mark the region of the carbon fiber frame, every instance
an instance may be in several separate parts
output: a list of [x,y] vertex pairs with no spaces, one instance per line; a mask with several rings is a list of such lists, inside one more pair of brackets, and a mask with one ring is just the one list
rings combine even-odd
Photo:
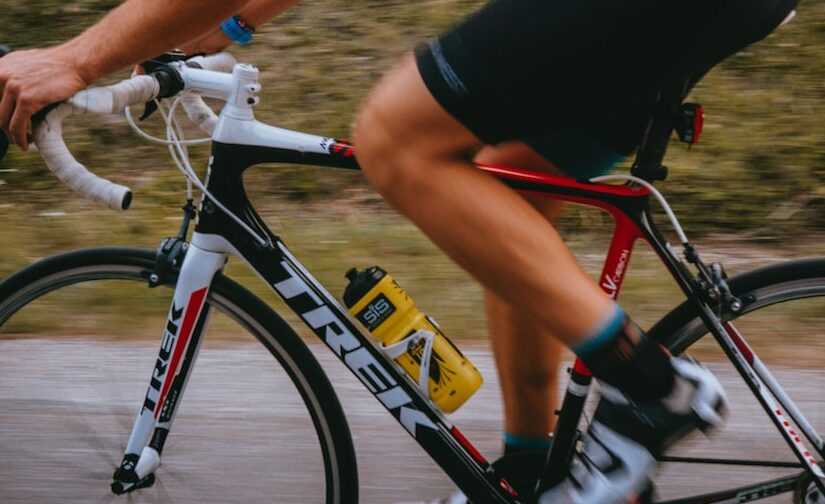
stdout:
[[[269,230],[250,203],[242,182],[243,173],[251,166],[264,163],[289,163],[359,170],[352,146],[341,140],[323,139],[327,153],[323,154],[281,148],[241,145],[214,142],[207,187],[211,194],[268,243],[264,246],[207,199],[202,204],[196,232],[199,236],[215,236],[227,241],[248,264],[283,298],[285,302],[342,361],[473,502],[496,503],[528,502],[517,496],[507,482],[494,472],[491,465],[448,419],[424,397],[403,370],[379,351],[368,335],[336,300],[289,251],[283,241]],[[649,190],[640,187],[600,184],[499,166],[479,165],[479,169],[497,178],[517,191],[601,208],[612,216],[616,227],[598,284],[611,298],[617,298],[637,239],[645,240],[660,258],[688,299],[695,303],[701,316],[744,378],[749,369],[740,365],[747,345],[740,339],[732,339],[728,323],[723,327],[713,314],[692,274],[671,250],[654,225],[649,205]],[[578,425],[591,380],[590,372],[578,360],[573,368],[540,488],[552,486],[564,475],[578,437]],[[725,502],[734,497],[746,502],[789,490],[799,480],[798,476],[676,501],[696,503]],[[759,385],[745,379],[753,389]]]

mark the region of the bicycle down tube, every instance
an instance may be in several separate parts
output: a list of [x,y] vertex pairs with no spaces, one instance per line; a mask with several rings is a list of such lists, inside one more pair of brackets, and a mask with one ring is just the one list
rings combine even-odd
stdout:
[[[363,384],[451,477],[466,486],[467,495],[480,502],[517,502],[505,486],[493,479],[489,463],[463,436],[457,428],[421,395],[419,388],[395,362],[385,357],[336,299],[324,288],[290,252],[285,244],[264,225],[246,197],[241,178],[245,168],[265,162],[283,161],[283,155],[294,156],[295,151],[223,144],[215,142],[207,186],[214,196],[236,215],[242,216],[244,223],[268,243],[264,246],[222,212],[205,202],[192,242],[196,246],[239,256],[261,277],[356,376]],[[317,138],[316,146],[325,143],[333,154],[327,161],[346,167],[355,167],[350,148],[346,143]]]

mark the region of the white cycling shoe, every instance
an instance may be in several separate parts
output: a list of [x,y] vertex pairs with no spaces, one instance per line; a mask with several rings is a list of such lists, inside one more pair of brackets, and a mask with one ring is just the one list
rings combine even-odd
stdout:
[[[653,401],[634,401],[613,386],[600,382],[602,397],[587,433],[583,435],[584,447],[574,458],[567,478],[557,486],[543,493],[538,500],[538,504],[622,504],[644,502],[650,499],[652,491],[650,477],[657,465],[655,456],[660,454],[691,432],[697,429],[707,432],[722,425],[727,399],[721,385],[711,372],[696,362],[682,358],[671,358],[676,377],[673,389],[666,397]],[[447,498],[398,504],[470,504],[467,498],[458,490]]]
[[602,397],[591,425],[584,437],[584,447],[573,460],[568,477],[561,484],[540,495],[539,504],[622,504],[635,502],[650,489],[650,476],[657,466],[655,457],[696,429],[706,432],[722,425],[727,402],[723,389],[714,375],[700,364],[689,360],[673,358],[672,362],[676,375],[673,389],[669,395],[659,400],[642,402],[633,401],[615,387],[601,383]]

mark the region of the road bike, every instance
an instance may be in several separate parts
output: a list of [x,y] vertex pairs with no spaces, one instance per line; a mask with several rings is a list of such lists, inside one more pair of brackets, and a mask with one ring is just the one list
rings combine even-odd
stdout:
[[[261,88],[258,69],[220,55],[182,60],[156,60],[147,73],[107,87],[86,90],[40,114],[33,134],[41,155],[54,174],[79,193],[115,210],[130,206],[131,190],[91,174],[72,157],[61,137],[62,120],[75,113],[112,114],[162,98],[175,99],[166,114],[167,142],[177,164],[203,195],[197,209],[190,194],[178,235],[164,239],[156,251],[127,248],[94,248],[68,252],[34,262],[0,282],[0,336],[39,299],[113,280],[125,296],[170,305],[166,322],[157,321],[162,336],[158,355],[120,463],[116,465],[110,490],[120,495],[151,486],[212,314],[220,314],[259,341],[282,368],[283,387],[290,383],[304,416],[279,408],[271,426],[303,445],[313,438],[318,457],[309,467],[296,467],[289,450],[270,447],[257,475],[267,479],[269,470],[286,471],[295,482],[277,490],[273,502],[357,503],[358,477],[352,439],[344,412],[333,387],[306,344],[271,307],[222,273],[229,255],[240,259],[264,281],[331,351],[474,503],[530,503],[533,495],[519,495],[405,371],[395,363],[260,218],[247,197],[242,177],[248,168],[267,162],[358,170],[354,147],[345,141],[282,129],[256,121],[253,112]],[[713,337],[778,432],[794,461],[760,460],[737,457],[662,457],[663,462],[773,468],[794,472],[790,475],[661,502],[680,503],[748,502],[789,492],[794,502],[817,502],[825,493],[825,477],[819,465],[825,458],[825,441],[746,340],[744,327],[762,324],[762,314],[805,319],[814,335],[822,334],[815,308],[825,295],[825,258],[796,260],[768,266],[729,279],[720,263],[706,264],[683,231],[669,205],[652,183],[667,176],[662,160],[674,128],[682,141],[697,142],[703,115],[700,105],[683,103],[689,81],[659,94],[631,173],[579,180],[501,166],[481,165],[477,168],[522,193],[592,206],[610,213],[616,225],[599,283],[610,298],[618,298],[636,240],[648,243],[684,294],[686,300],[649,329],[649,334],[680,355],[707,334]],[[578,447],[592,376],[578,360],[572,368],[539,490],[559,482]],[[207,180],[201,184],[193,170],[174,113],[180,105],[211,138]],[[659,202],[677,234],[682,251],[668,243],[654,223],[651,201]],[[106,298],[85,313],[93,322],[105,312]],[[203,96],[225,102],[219,116],[203,103]],[[315,498],[296,497],[299,486],[317,490]],[[14,424],[2,428],[3,437],[13,436]],[[300,476],[317,469],[315,480]],[[74,320],[64,321],[69,332]]]

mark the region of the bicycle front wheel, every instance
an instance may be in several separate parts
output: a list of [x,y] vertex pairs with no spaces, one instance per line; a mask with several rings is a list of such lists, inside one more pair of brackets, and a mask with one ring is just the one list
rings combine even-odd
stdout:
[[[745,305],[740,313],[721,313],[722,321],[732,321],[748,345],[770,371],[781,389],[798,408],[820,436],[825,432],[825,410],[821,405],[821,392],[825,386],[825,354],[822,346],[825,341],[825,259],[818,258],[786,262],[762,268],[736,276],[728,281],[732,291]],[[752,394],[730,365],[723,362],[725,358],[713,338],[702,338],[709,333],[692,304],[686,302],[672,311],[649,331],[649,335],[662,342],[675,354],[688,352],[708,365],[723,382],[732,405],[730,418],[724,431],[716,435],[711,445],[695,444],[677,454],[695,458],[712,458],[738,461],[734,466],[693,465],[689,471],[695,475],[707,471],[707,478],[697,478],[697,493],[715,490],[713,482],[718,482],[719,487],[728,488],[800,473],[800,465]],[[665,478],[680,479],[686,468],[685,464],[672,464],[665,468]],[[743,494],[752,498],[770,496],[771,492],[755,486]],[[770,502],[791,502],[791,497],[772,497]],[[801,501],[798,493],[792,502],[819,502],[823,499]],[[784,485],[783,491],[790,491],[794,485]],[[666,493],[666,482],[657,486]],[[807,489],[805,478],[800,478],[800,483]],[[813,450],[812,443],[806,445]]]
[[[112,472],[120,460],[134,417],[142,404],[171,299],[176,271],[164,286],[150,289],[148,279],[154,268],[155,253],[138,249],[104,248],[65,253],[35,263],[0,282],[0,502],[79,502],[108,501]],[[207,299],[215,314],[167,443],[154,487],[137,490],[131,502],[254,502],[347,504],[358,501],[357,471],[350,432],[337,397],[318,362],[296,333],[262,301],[223,275],[216,276]],[[239,333],[250,334],[268,350],[274,360],[240,337]]]

